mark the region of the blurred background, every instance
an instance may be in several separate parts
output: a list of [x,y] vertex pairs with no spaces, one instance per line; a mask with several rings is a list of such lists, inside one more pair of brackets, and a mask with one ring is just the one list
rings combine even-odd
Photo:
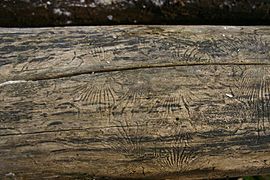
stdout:
[[[226,178],[229,180],[270,180],[270,176],[248,176],[244,177],[232,178]],[[226,179],[221,179],[224,180]]]
[[270,25],[270,0],[0,0],[0,26],[13,27],[56,26],[81,25],[105,25],[128,24],[165,24],[200,25],[204,24],[213,25]]

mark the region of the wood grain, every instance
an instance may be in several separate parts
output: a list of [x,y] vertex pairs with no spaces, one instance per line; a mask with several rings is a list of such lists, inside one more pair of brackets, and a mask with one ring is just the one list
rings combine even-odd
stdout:
[[269,27],[202,27],[170,26],[117,26],[115,27],[86,27],[30,29],[1,29],[0,94],[0,177],[4,179],[12,178],[33,179],[41,178],[62,179],[142,178],[149,179],[172,179],[176,178],[195,179],[216,178],[269,173],[270,169],[270,96],[269,36],[270,31]]

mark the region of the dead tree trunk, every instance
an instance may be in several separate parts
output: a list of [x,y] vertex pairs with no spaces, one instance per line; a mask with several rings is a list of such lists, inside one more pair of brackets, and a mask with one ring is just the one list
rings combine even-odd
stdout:
[[141,26],[116,26],[114,27],[83,27],[28,29],[0,29],[0,103],[0,178],[23,178],[27,179],[48,178],[84,179],[95,178],[173,178],[178,177],[190,179],[211,178],[270,173],[270,70],[269,66],[270,48],[270,27],[229,27]]

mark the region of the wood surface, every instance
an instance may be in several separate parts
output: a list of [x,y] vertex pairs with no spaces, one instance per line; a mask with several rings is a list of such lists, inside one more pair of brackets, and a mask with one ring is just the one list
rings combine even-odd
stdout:
[[190,24],[233,25],[270,25],[270,0],[0,0],[0,27],[36,27],[45,26],[94,25],[139,24]]
[[16,29],[0,28],[0,179],[110,179],[114,178],[177,179],[209,179],[270,173],[270,44],[270,27],[196,26],[121,26],[105,27],[72,27],[28,29]]

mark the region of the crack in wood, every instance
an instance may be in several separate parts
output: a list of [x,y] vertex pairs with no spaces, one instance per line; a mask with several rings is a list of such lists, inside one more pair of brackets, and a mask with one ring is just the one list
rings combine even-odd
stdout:
[[163,68],[181,67],[185,66],[187,67],[194,66],[215,66],[220,65],[218,66],[234,65],[247,66],[245,65],[262,66],[269,66],[270,64],[270,63],[251,63],[253,62],[247,63],[240,63],[242,62],[236,63],[217,63],[213,62],[209,64],[207,63],[187,63],[189,64],[183,63],[176,64],[168,63],[159,64],[145,65],[131,67],[115,68],[109,69],[111,68],[106,68],[95,71],[91,71],[83,70],[84,71],[66,73],[65,75],[62,70],[60,74],[54,72],[50,73],[55,75],[52,75],[44,74],[40,77],[39,78],[40,74],[34,77],[24,78],[26,80],[13,78],[14,79],[16,79],[16,81],[36,81],[49,80],[65,78],[73,77],[88,74],[96,74],[112,72],[132,71],[133,70]]

